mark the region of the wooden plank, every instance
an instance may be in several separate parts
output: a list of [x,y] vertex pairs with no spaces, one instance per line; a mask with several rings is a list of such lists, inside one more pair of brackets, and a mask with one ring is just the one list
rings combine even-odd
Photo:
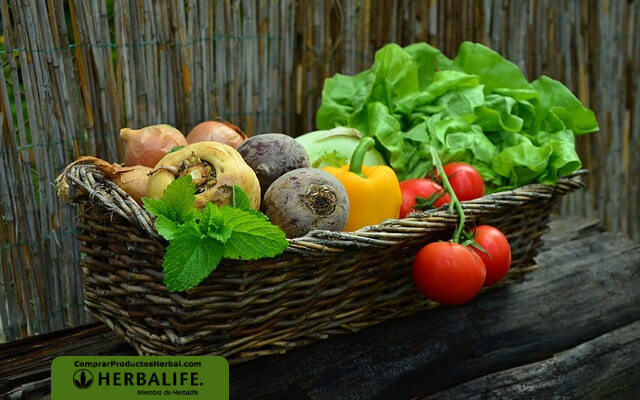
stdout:
[[552,250],[555,246],[560,245],[566,242],[575,240],[604,231],[601,221],[596,219],[590,219],[567,216],[554,216],[549,223],[550,232],[544,235],[544,242],[541,251]]
[[[520,366],[563,356],[554,354],[575,346],[581,357],[578,362],[587,369],[589,352],[579,347],[598,337],[618,340],[624,354],[637,355],[638,328],[619,331],[622,326],[637,326],[640,316],[637,305],[640,295],[635,289],[640,282],[640,247],[615,235],[599,232],[590,221],[563,218],[553,220],[553,230],[547,237],[566,237],[565,242],[539,255],[541,268],[531,274],[524,283],[484,294],[469,304],[461,307],[439,309],[383,324],[354,334],[334,337],[317,344],[294,350],[282,356],[264,358],[231,368],[231,387],[233,398],[289,399],[360,398],[382,397],[407,398],[428,394],[499,371]],[[104,326],[96,324],[84,327],[30,338],[0,346],[0,397],[7,393],[20,393],[31,398],[46,396],[50,361],[58,355],[129,355],[135,352]],[[604,378],[614,380],[618,366],[610,366]],[[608,360],[606,351],[594,351],[595,360]],[[638,369],[629,368],[633,376],[639,383]],[[589,345],[599,348],[604,341],[600,340]],[[560,360],[572,360],[571,355]]]
[[558,246],[539,257],[540,268],[529,275],[524,283],[487,293],[461,308],[441,308],[370,328],[356,334],[331,338],[315,345],[293,350],[282,357],[265,358],[233,367],[231,371],[231,393],[235,398],[252,399],[270,393],[287,394],[291,386],[302,388],[311,399],[350,398],[410,398],[435,392],[492,372],[543,359],[629,323],[640,320],[640,292],[636,289],[640,283],[640,246],[611,234],[604,233],[587,236]]
[[[43,386],[50,387],[50,363],[55,357],[63,355],[135,355],[134,350],[114,334],[103,324],[92,324],[92,325],[51,333],[46,335],[33,337],[16,342],[0,346],[0,396],[19,393],[30,398],[39,398],[38,393],[42,392]],[[49,389],[43,392],[48,393]]]
[[444,391],[422,398],[426,400],[484,399],[488,396],[495,398],[522,399],[566,398],[588,400],[599,400],[611,398],[637,398],[640,390],[640,321],[636,321],[568,350],[554,355],[549,359],[490,374]]
[[9,400],[20,399],[26,399],[49,400],[51,399],[50,390],[51,392],[51,380],[49,376],[40,380],[29,382],[16,388],[7,394],[6,398]]

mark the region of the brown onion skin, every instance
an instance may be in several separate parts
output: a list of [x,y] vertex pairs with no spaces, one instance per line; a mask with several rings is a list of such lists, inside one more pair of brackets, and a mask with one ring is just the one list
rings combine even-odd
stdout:
[[68,165],[65,169],[56,179],[58,195],[70,201],[69,187],[64,177],[71,169],[75,165],[82,165],[91,164],[98,168],[109,179],[130,195],[138,204],[142,205],[142,197],[146,197],[148,179],[148,175],[152,170],[151,168],[139,165],[128,166],[124,167],[116,163],[110,163],[104,160],[90,156],[81,156],[75,161]]
[[120,134],[126,144],[125,159],[126,166],[135,165],[141,165],[152,168],[156,165],[158,161],[168,153],[173,148],[177,146],[186,146],[188,143],[183,134],[178,130],[170,125],[162,124],[149,126],[137,130],[126,128],[121,129]]
[[138,204],[142,204],[142,197],[146,197],[148,178],[149,180],[149,174],[152,170],[151,168],[139,165],[135,165],[128,171],[122,172],[117,175],[114,180],[116,184],[131,196]]
[[248,138],[241,129],[230,123],[217,121],[205,121],[195,126],[186,137],[189,144],[210,141],[226,144],[234,148],[236,148]]

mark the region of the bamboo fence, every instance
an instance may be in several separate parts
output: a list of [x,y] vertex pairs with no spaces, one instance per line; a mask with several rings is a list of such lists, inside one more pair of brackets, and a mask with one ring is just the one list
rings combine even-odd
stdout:
[[282,1],[266,0],[131,0],[95,1],[65,0],[6,0],[0,3],[0,21],[3,46],[0,52],[0,127],[3,132],[0,153],[0,203],[2,222],[0,229],[0,337],[8,340],[82,324],[89,320],[83,309],[74,211],[56,198],[53,180],[62,168],[78,156],[89,154],[113,161],[122,160],[123,147],[118,135],[120,127],[139,127],[160,122],[174,125],[185,132],[202,120],[218,117],[230,120],[250,133],[282,132],[295,136],[313,130],[324,78],[338,72],[352,74],[370,66],[376,49],[391,41],[402,45],[425,40],[452,57],[463,39],[485,43],[519,65],[530,80],[544,74],[563,81],[586,104],[597,112],[602,132],[578,138],[578,147],[585,166],[591,170],[587,189],[567,198],[561,212],[601,218],[607,228],[640,239],[639,190],[640,156],[640,95],[640,0],[481,0],[387,0]]

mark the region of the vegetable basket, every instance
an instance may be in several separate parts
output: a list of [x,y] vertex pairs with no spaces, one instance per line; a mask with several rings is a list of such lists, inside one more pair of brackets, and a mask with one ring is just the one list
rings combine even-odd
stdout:
[[[76,165],[65,171],[59,185],[59,195],[79,207],[78,238],[83,253],[84,297],[88,311],[129,343],[142,355],[220,355],[235,363],[266,355],[277,354],[336,334],[353,332],[378,323],[435,307],[437,303],[425,298],[413,285],[411,265],[416,252],[428,242],[450,239],[458,219],[445,208],[412,214],[403,220],[391,220],[353,232],[312,231],[304,237],[289,240],[289,248],[279,257],[249,262],[225,261],[199,286],[184,292],[168,292],[162,281],[162,260],[167,243],[155,232],[152,216],[92,165]],[[512,249],[512,268],[501,284],[508,284],[521,279],[524,274],[536,268],[534,257],[542,243],[552,209],[561,196],[582,186],[585,170],[560,179],[552,186],[533,184],[461,203],[470,224],[489,224],[505,232]]]

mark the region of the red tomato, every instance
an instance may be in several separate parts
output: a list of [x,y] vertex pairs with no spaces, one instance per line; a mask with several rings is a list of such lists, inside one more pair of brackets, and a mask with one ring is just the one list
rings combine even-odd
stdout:
[[442,304],[457,305],[467,302],[479,292],[485,280],[485,267],[479,257],[472,251],[463,245],[449,242],[433,242],[422,248],[417,254],[413,264],[413,278],[417,287],[425,296]]
[[498,282],[508,273],[511,263],[511,253],[510,246],[505,236],[500,230],[488,225],[481,225],[472,229],[472,233],[475,234],[475,241],[488,252],[488,255],[473,247],[470,248],[481,258],[485,265],[486,269],[486,276],[484,286],[490,286]]
[[[485,187],[483,179],[480,173],[470,165],[462,162],[455,162],[444,165],[443,167],[453,190],[460,201],[472,200],[484,196],[485,192]],[[437,171],[436,172],[436,176],[438,176]]]
[[[438,191],[443,191],[442,186],[429,179],[424,178],[422,179],[411,179],[400,182],[400,186],[402,193],[402,204],[400,210],[400,218],[404,218],[414,209],[416,202],[416,197],[420,197],[426,199]],[[434,204],[436,208],[451,201],[449,193],[445,193],[445,195],[437,200]]]

